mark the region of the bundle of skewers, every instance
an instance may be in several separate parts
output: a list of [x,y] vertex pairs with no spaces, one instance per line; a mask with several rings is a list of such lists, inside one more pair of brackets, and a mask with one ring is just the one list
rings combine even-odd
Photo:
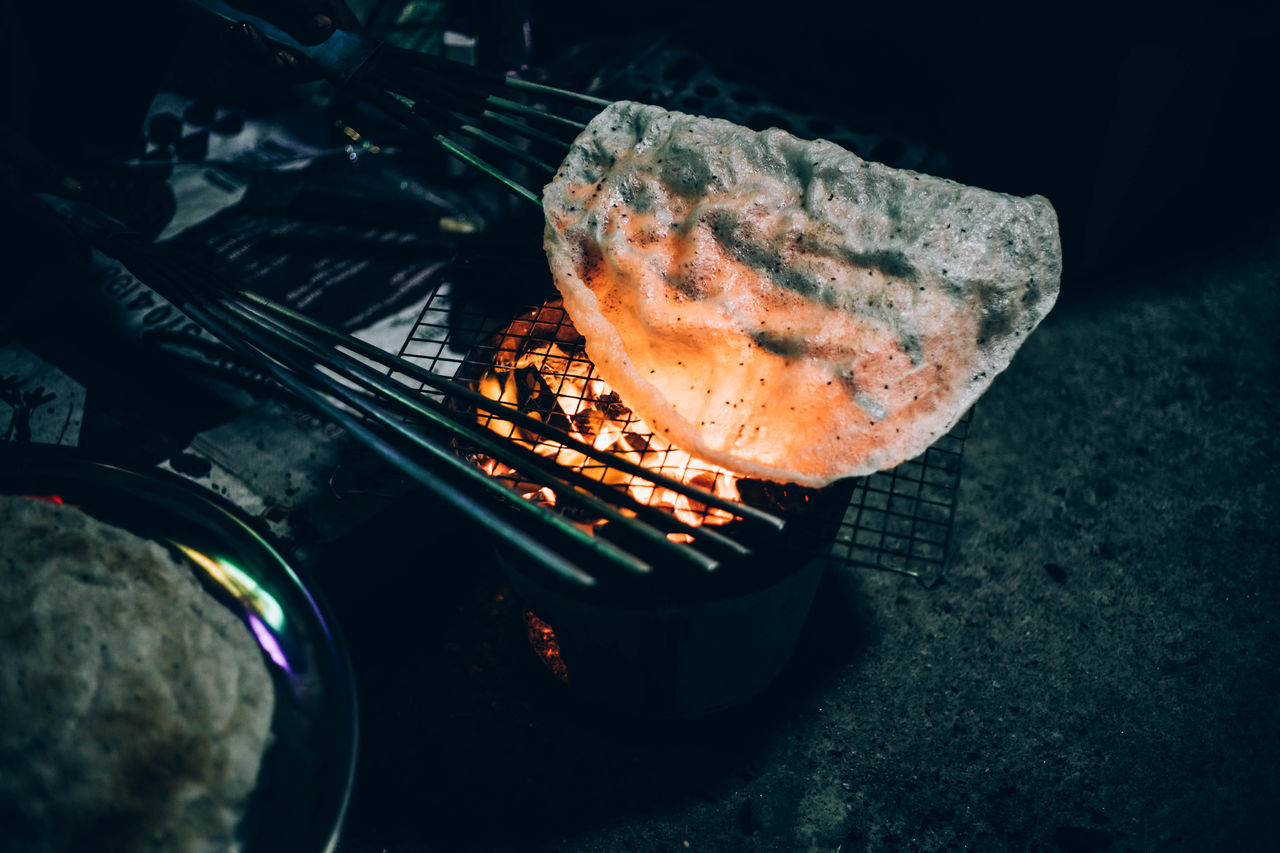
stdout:
[[379,110],[424,142],[439,146],[458,159],[495,178],[516,195],[540,205],[539,189],[555,172],[577,134],[587,125],[585,121],[608,105],[609,101],[387,44],[373,42],[356,33],[338,29],[318,45],[304,45],[272,23],[229,6],[222,0],[187,0],[229,23],[249,22],[266,38],[283,46],[313,66],[313,70],[349,95]]

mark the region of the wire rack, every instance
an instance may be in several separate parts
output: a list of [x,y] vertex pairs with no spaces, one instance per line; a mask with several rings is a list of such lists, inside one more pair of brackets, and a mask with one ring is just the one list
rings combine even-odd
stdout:
[[[496,364],[509,375],[519,360],[529,361],[530,341],[558,344],[555,350],[539,349],[527,374],[513,377],[520,390],[520,407],[550,413],[540,398],[544,395],[561,395],[561,400],[584,401],[583,382],[595,378],[594,367],[582,352],[581,339],[556,299],[528,305],[501,314],[458,297],[451,282],[445,281],[432,292],[397,354],[435,374],[470,383],[494,374]],[[854,480],[851,499],[826,554],[835,565],[862,567],[909,575],[928,588],[936,585],[945,572],[964,447],[973,410],[968,411],[954,427],[923,454],[888,471]],[[675,462],[666,462],[671,449],[648,432],[637,434],[628,450],[659,455],[664,474],[678,476],[684,472],[673,468],[699,464],[676,452]],[[709,468],[695,472],[704,488],[712,488],[717,474]],[[497,472],[518,491],[524,491],[517,472]],[[589,424],[571,422],[566,425],[591,437]],[[631,425],[636,417],[619,405],[620,419]],[[563,451],[543,442],[544,455],[555,456]],[[421,392],[446,402],[440,394],[424,387]],[[617,478],[621,488],[630,485],[630,478]]]
[[948,434],[942,437],[922,454],[889,470],[858,479],[848,508],[829,554],[836,563],[868,567],[912,576],[928,588],[937,585],[945,572],[961,471],[964,446],[973,413],[972,407]]

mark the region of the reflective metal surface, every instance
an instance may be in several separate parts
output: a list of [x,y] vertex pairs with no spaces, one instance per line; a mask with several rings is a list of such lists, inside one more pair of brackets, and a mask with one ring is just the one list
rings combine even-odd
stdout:
[[246,853],[287,850],[302,853],[327,853],[335,848],[351,793],[357,746],[357,711],[353,673],[344,647],[325,609],[283,558],[230,504],[175,476],[159,471],[139,472],[102,463],[65,448],[0,443],[0,492],[57,500],[78,507],[98,519],[171,546],[175,553],[185,555],[192,569],[210,593],[246,624],[258,641],[276,687],[273,741],[265,756],[258,784],[242,826]]

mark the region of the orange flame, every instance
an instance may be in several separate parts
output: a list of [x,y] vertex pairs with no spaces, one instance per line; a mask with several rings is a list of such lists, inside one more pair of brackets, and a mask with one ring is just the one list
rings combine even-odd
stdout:
[[[584,354],[582,338],[570,324],[559,299],[553,299],[513,321],[501,337],[493,364],[473,385],[488,398],[513,406],[545,422],[560,426],[578,440],[600,450],[606,450],[648,469],[730,500],[740,501],[736,474],[676,449],[624,406],[616,392],[595,375],[595,367]],[[724,525],[735,518],[731,513],[699,503],[675,491],[595,460],[558,442],[547,440],[496,417],[481,412],[480,421],[498,435],[517,442],[544,457],[626,491],[640,504],[665,508],[689,526]],[[517,470],[482,455],[476,460],[488,474],[507,479],[524,498],[554,507],[557,495],[549,488],[524,481]],[[672,541],[690,541],[688,534],[670,533]]]
[[533,613],[526,610],[523,615],[530,645],[544,665],[562,682],[568,683],[568,668],[562,656],[558,640],[552,627]]

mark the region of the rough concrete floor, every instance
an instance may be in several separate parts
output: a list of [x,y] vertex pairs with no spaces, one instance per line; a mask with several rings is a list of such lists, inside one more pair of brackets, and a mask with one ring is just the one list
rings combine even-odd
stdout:
[[[492,630],[467,627],[488,609],[500,614],[492,577],[434,592],[438,602],[408,628],[352,637],[369,732],[343,853],[443,850],[698,851],[1184,851],[1273,849],[1280,795],[1280,594],[1277,516],[1280,239],[1229,257],[1059,306],[980,403],[967,445],[950,570],[943,585],[929,591],[901,576],[856,570],[826,579],[795,665],[767,695],[742,710],[706,720],[660,725],[592,715],[541,692],[541,683],[496,663]],[[420,664],[376,664],[397,641],[414,644]],[[354,595],[338,605],[355,619],[369,603]]]

